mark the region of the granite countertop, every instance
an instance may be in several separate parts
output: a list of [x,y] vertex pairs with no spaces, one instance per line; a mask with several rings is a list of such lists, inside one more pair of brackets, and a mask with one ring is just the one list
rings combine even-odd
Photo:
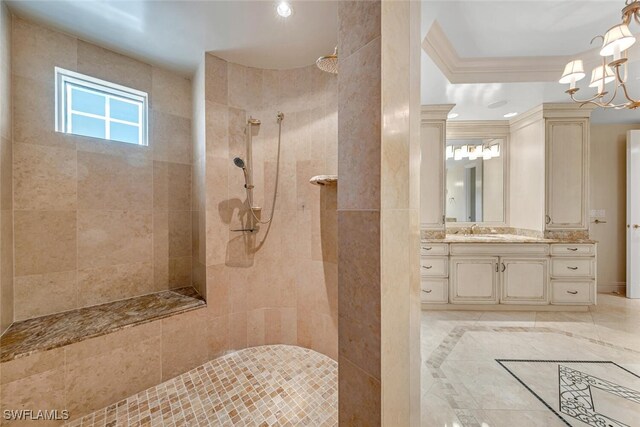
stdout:
[[533,243],[544,244],[557,243],[578,244],[582,243],[587,244],[592,244],[596,242],[588,239],[565,238],[561,239],[553,238],[534,237],[510,234],[447,234],[445,238],[439,239],[423,239],[421,243]]
[[11,325],[0,339],[0,363],[2,363],[42,351],[53,349],[120,330],[124,328],[149,322],[206,306],[204,299],[191,286],[186,288],[174,289],[94,306],[17,322]]

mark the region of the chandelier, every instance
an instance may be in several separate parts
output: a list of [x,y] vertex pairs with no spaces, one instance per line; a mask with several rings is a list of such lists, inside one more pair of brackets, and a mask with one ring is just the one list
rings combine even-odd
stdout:
[[[628,109],[635,109],[640,107],[640,99],[632,99],[626,87],[627,77],[628,50],[636,41],[628,26],[635,20],[640,25],[640,0],[627,0],[626,5],[622,10],[622,23],[615,26],[608,30],[604,36],[599,35],[592,39],[591,44],[595,40],[601,38],[603,42],[599,53],[602,58],[602,64],[592,70],[591,79],[589,87],[597,88],[597,94],[590,99],[582,100],[576,99],[574,95],[579,91],[575,83],[585,77],[583,60],[573,60],[567,64],[559,83],[571,85],[565,93],[569,94],[573,101],[583,104],[593,104],[601,108]],[[612,94],[605,90],[607,84],[614,82],[614,88]],[[625,100],[614,102],[620,93]]]

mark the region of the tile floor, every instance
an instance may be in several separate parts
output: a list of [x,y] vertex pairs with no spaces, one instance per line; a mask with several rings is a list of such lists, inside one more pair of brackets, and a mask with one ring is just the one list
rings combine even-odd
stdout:
[[[586,312],[519,312],[425,311],[422,315],[422,427],[475,427],[640,426],[640,376],[640,302],[613,295],[599,295],[599,305]],[[265,346],[243,350],[209,362],[178,377],[73,422],[72,426],[170,426],[221,425],[258,426],[285,425],[337,426],[337,363],[314,351],[289,346]],[[561,388],[572,400],[559,398]],[[571,412],[577,403],[581,413]]]
[[274,345],[248,348],[214,360],[186,373],[70,423],[71,426],[272,426],[337,426],[337,362],[315,351],[292,346]]
[[[493,427],[566,426],[640,426],[640,302],[613,295],[598,295],[599,304],[588,312],[503,312],[439,311],[423,312],[422,322],[422,425],[430,427],[461,427],[472,426]],[[569,406],[577,404],[579,411],[573,411]]]

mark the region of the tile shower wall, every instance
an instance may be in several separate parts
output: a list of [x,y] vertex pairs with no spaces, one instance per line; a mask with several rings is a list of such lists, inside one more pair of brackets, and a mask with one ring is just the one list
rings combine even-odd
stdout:
[[12,125],[11,82],[11,33],[12,17],[5,4],[0,2],[0,153],[0,335],[13,322],[13,248],[12,173]]
[[[337,78],[312,66],[287,70],[263,70],[236,65],[207,54],[204,61],[204,75],[196,74],[204,83],[204,109],[196,107],[196,111],[204,111],[204,129],[196,125],[195,151],[201,150],[205,163],[196,162],[194,178],[194,227],[194,277],[206,277],[206,292],[209,310],[216,322],[227,325],[226,336],[221,336],[231,350],[263,344],[299,344],[337,359],[337,296],[336,187],[317,187],[308,182],[313,175],[337,173]],[[278,192],[272,226],[261,225],[256,233],[233,231],[250,226],[242,171],[233,165],[233,158],[237,156],[246,160],[246,124],[249,116],[262,120],[261,127],[254,127],[253,150],[254,205],[262,207],[262,220],[270,218],[276,173],[278,133],[276,118],[278,110],[284,113]]]
[[[12,36],[13,131],[13,208],[15,241],[15,321],[191,284],[191,170],[192,166],[191,129],[191,81],[186,78],[61,33],[34,24],[14,17]],[[150,100],[149,121],[150,141],[147,147],[57,133],[54,129],[54,66],[76,71],[147,92]]]

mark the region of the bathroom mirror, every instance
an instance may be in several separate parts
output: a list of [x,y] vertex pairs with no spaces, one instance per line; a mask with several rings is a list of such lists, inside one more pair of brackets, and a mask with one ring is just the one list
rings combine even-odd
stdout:
[[476,223],[501,224],[505,222],[505,170],[506,144],[503,138],[470,138],[468,139],[447,139],[445,149],[446,174],[445,219],[446,225],[451,227],[461,224],[467,225]]

